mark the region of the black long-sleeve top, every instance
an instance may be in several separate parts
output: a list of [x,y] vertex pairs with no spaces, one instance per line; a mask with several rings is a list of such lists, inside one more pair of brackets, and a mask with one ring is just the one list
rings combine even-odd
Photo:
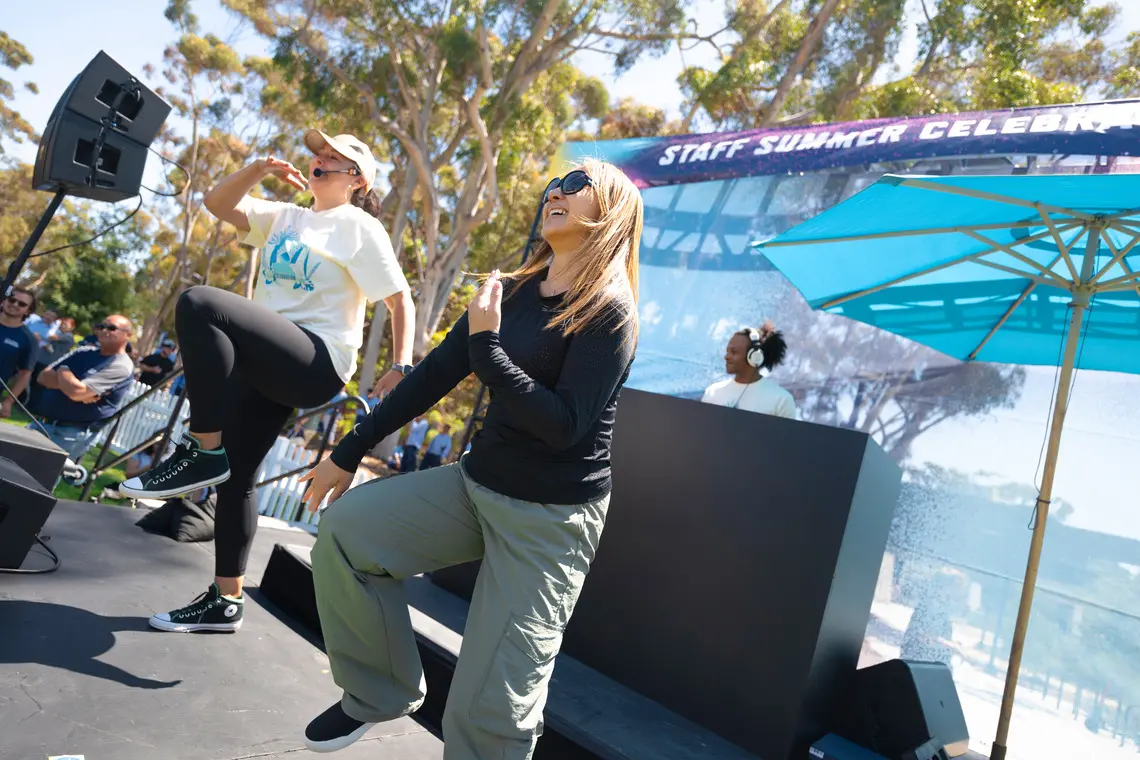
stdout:
[[367,450],[418,415],[427,411],[472,372],[488,387],[491,396],[484,422],[462,462],[468,475],[480,485],[510,497],[538,503],[577,504],[598,500],[610,492],[610,448],[618,395],[629,374],[635,347],[634,318],[615,330],[617,323],[636,308],[630,296],[616,301],[609,314],[578,334],[564,338],[559,328],[547,329],[548,323],[562,305],[562,296],[544,297],[539,292],[540,276],[514,287],[518,291],[504,296],[500,331],[469,334],[467,314],[462,315],[443,340],[336,448],[330,457],[338,467],[354,472]]

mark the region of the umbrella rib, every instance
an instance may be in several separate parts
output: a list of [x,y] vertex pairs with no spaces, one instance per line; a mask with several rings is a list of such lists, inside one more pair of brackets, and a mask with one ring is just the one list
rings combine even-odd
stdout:
[[[960,225],[948,227],[868,233],[827,238],[822,238],[788,241],[769,241],[752,244],[757,248],[771,248],[815,244],[848,242],[923,235],[948,234],[970,230],[999,230],[1038,226],[1039,222],[1036,218],[1014,222],[992,223],[973,225]],[[1079,225],[1079,221],[1070,223],[1058,229],[1065,231]]]
[[[1122,248],[1118,249],[1110,238],[1105,229],[1102,229],[1099,234],[1101,238],[1113,254],[1113,258],[1091,279],[1090,284],[1096,284],[1115,264],[1123,262],[1124,258],[1140,243],[1140,235],[1134,235],[1132,239]],[[1113,281],[1106,281],[1104,285],[1110,285]]]
[[1107,221],[1113,222],[1126,217],[1140,215],[1140,208],[1135,208],[1131,210],[1118,212],[1104,217]]
[[[1052,235],[1060,253],[1069,271],[1072,281],[1076,282],[1079,278],[1075,265],[1069,254],[1072,245],[1065,244],[1056,228],[1054,221],[1050,215],[1039,211],[1040,215],[1042,219],[1049,229]],[[1079,233],[1074,242],[1079,238]]]
[[[980,352],[992,338],[1004,325],[1013,314],[1028,297],[1037,286],[1038,282],[1031,282],[1011,305],[1002,316],[988,332],[975,349],[966,358],[967,361],[974,361]],[[1062,257],[1058,256],[1053,260],[1052,265],[1056,265],[1057,261]]]
[[1127,275],[1107,280],[1099,284],[1098,289],[1105,290],[1116,289],[1115,286],[1122,285],[1127,285],[1140,284],[1140,272],[1130,271]]
[[959,195],[1011,205],[1035,209],[1040,213],[1044,211],[1066,214],[1078,219],[1089,220],[1094,219],[1096,215],[1065,208],[1019,198],[932,182],[926,180],[911,178],[901,179],[901,184],[922,189],[938,192]]
[[[1032,281],[1037,284],[1049,286],[1057,287],[1057,282],[1048,278],[989,261],[978,259],[975,263],[1012,274]],[[1068,290],[1070,286],[1069,282],[1061,278],[1056,278],[1062,285],[1061,289]],[[982,255],[986,255],[995,252],[991,250],[983,253]]]
[[[999,250],[1015,258],[1040,272],[1045,281],[1053,280],[1063,287],[1068,287],[1070,282],[1030,258],[1019,253],[1007,245],[994,241],[972,231],[964,231],[965,234],[982,243],[993,247],[987,253],[995,253]],[[1012,268],[996,265],[1007,271],[1029,276],[1029,274]],[[992,266],[992,262],[979,261],[978,263]],[[1022,244],[1031,241],[1021,241]]]
[[[1050,285],[1049,281],[1042,277],[992,263],[977,260],[996,251],[992,248],[981,251],[945,261],[920,270],[871,287],[851,292],[824,302],[816,308],[823,310],[829,309],[855,299],[881,291],[912,279],[936,272],[946,268],[971,261],[1007,271],[1022,277],[1027,277],[1041,284]],[[1032,235],[1019,242],[1023,244],[1037,241],[1051,234],[1047,231]],[[1065,232],[1079,225],[1074,224],[1060,228],[1060,231]],[[1068,282],[1061,280],[1067,288]],[[961,227],[956,231],[964,231]]]
[[[1135,271],[1126,260],[1121,260],[1121,266],[1130,274],[1134,274]],[[1135,290],[1138,296],[1140,296],[1140,283],[1134,283],[1130,288]],[[1122,291],[1127,288],[1121,288]],[[1111,288],[1107,288],[1110,289],[1115,289]]]

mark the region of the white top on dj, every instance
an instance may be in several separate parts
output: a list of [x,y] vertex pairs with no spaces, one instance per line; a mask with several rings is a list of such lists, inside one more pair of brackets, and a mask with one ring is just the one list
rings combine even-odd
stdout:
[[743,384],[732,378],[714,383],[707,388],[701,400],[706,403],[793,419],[799,418],[793,396],[775,381],[766,377],[755,382]]

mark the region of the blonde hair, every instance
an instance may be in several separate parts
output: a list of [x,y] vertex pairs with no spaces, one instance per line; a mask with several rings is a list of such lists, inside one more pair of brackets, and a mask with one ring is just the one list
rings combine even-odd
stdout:
[[[637,333],[638,271],[639,249],[643,226],[643,202],[639,190],[621,170],[609,163],[594,159],[586,159],[573,167],[583,170],[590,176],[601,213],[597,220],[578,219],[588,230],[579,250],[576,276],[565,296],[566,307],[547,325],[552,329],[559,329],[567,337],[584,330],[597,320],[610,315],[626,293],[633,298],[631,306],[614,324],[615,331],[632,319],[634,341]],[[520,284],[541,274],[551,262],[555,252],[545,240],[540,240],[530,258],[518,269],[502,276]]]

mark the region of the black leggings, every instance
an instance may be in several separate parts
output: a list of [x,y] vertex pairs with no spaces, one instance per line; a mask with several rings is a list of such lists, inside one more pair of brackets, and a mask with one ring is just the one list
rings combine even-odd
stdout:
[[322,339],[273,311],[236,294],[210,287],[198,286],[183,292],[176,306],[175,321],[185,372],[186,390],[191,406],[191,430],[197,433],[221,432],[231,471],[230,479],[217,487],[215,526],[216,575],[220,577],[242,577],[257,525],[257,508],[252,494],[257,470],[294,408],[312,408],[326,403],[344,387]]

